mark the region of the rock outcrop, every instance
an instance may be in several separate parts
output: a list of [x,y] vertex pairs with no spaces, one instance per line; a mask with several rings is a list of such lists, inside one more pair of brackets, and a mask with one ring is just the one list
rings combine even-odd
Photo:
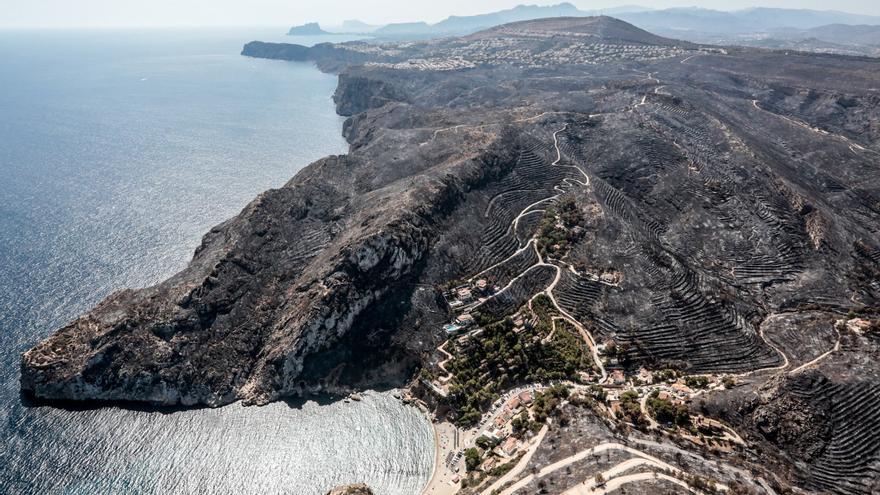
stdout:
[[353,484],[337,487],[329,491],[326,495],[373,495],[373,491],[365,484],[361,483],[356,483],[358,484]]

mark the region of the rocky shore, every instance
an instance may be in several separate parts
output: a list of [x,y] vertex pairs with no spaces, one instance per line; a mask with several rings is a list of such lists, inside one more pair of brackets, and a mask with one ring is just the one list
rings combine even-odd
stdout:
[[360,483],[356,483],[358,484],[353,484],[337,487],[329,491],[326,495],[373,495],[374,493],[366,484]]
[[[234,218],[212,229],[203,239],[188,267],[165,282],[144,289],[119,291],[21,356],[21,388],[42,399],[140,401],[158,405],[223,405],[240,399],[247,404],[261,404],[306,391],[339,390],[333,374],[303,377],[307,357],[327,349],[346,336],[359,319],[362,328],[387,295],[415,281],[441,225],[469,190],[485,182],[511,162],[515,144],[500,135],[455,151],[437,146],[422,147],[417,155],[399,155],[397,147],[407,139],[399,131],[383,128],[392,117],[380,114],[349,119],[345,132],[352,145],[349,155],[328,157],[308,166],[282,188],[263,193]],[[343,75],[335,97],[341,114],[363,112],[376,105],[369,93],[376,88],[360,77]],[[410,354],[407,362],[414,365],[416,356]]]

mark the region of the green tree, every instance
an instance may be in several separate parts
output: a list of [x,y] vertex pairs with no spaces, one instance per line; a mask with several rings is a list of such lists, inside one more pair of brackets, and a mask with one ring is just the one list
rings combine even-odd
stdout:
[[496,442],[489,438],[484,435],[482,435],[476,439],[475,444],[480,448],[484,450],[489,450],[494,446]]
[[527,412],[523,411],[521,414],[513,418],[511,425],[514,435],[519,435],[529,428],[529,417]]
[[467,471],[475,471],[479,467],[481,458],[480,451],[476,448],[472,447],[465,450],[465,462]]
[[708,377],[704,376],[685,376],[685,382],[688,387],[701,389],[706,387],[708,385],[709,381]]

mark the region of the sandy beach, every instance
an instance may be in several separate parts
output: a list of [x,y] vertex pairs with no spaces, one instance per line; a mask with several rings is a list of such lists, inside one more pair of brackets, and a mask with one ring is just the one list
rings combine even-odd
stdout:
[[[421,494],[428,495],[452,495],[457,491],[459,483],[454,481],[464,470],[464,462],[461,458],[450,468],[447,464],[446,459],[462,448],[463,442],[459,439],[459,448],[455,447],[456,426],[444,421],[437,421],[430,413],[426,413],[428,419],[432,421],[435,439],[435,459],[431,477]],[[455,468],[459,470],[457,474]]]

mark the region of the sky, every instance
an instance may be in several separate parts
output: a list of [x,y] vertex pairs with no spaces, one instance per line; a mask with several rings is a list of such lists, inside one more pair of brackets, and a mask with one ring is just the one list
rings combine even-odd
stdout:
[[[357,19],[376,24],[421,20],[434,23],[450,15],[471,15],[509,8],[521,3],[550,5],[559,3],[563,0],[257,0],[0,0],[0,27],[11,28],[54,27],[150,27],[173,26],[256,26],[260,25],[285,26],[317,21],[325,25],[337,25],[347,19]],[[846,11],[861,14],[880,15],[880,0],[726,0],[569,0],[581,9],[595,9],[631,4],[654,8],[665,8],[679,6],[692,6],[698,3],[700,7],[722,10],[735,10],[754,6]]]

